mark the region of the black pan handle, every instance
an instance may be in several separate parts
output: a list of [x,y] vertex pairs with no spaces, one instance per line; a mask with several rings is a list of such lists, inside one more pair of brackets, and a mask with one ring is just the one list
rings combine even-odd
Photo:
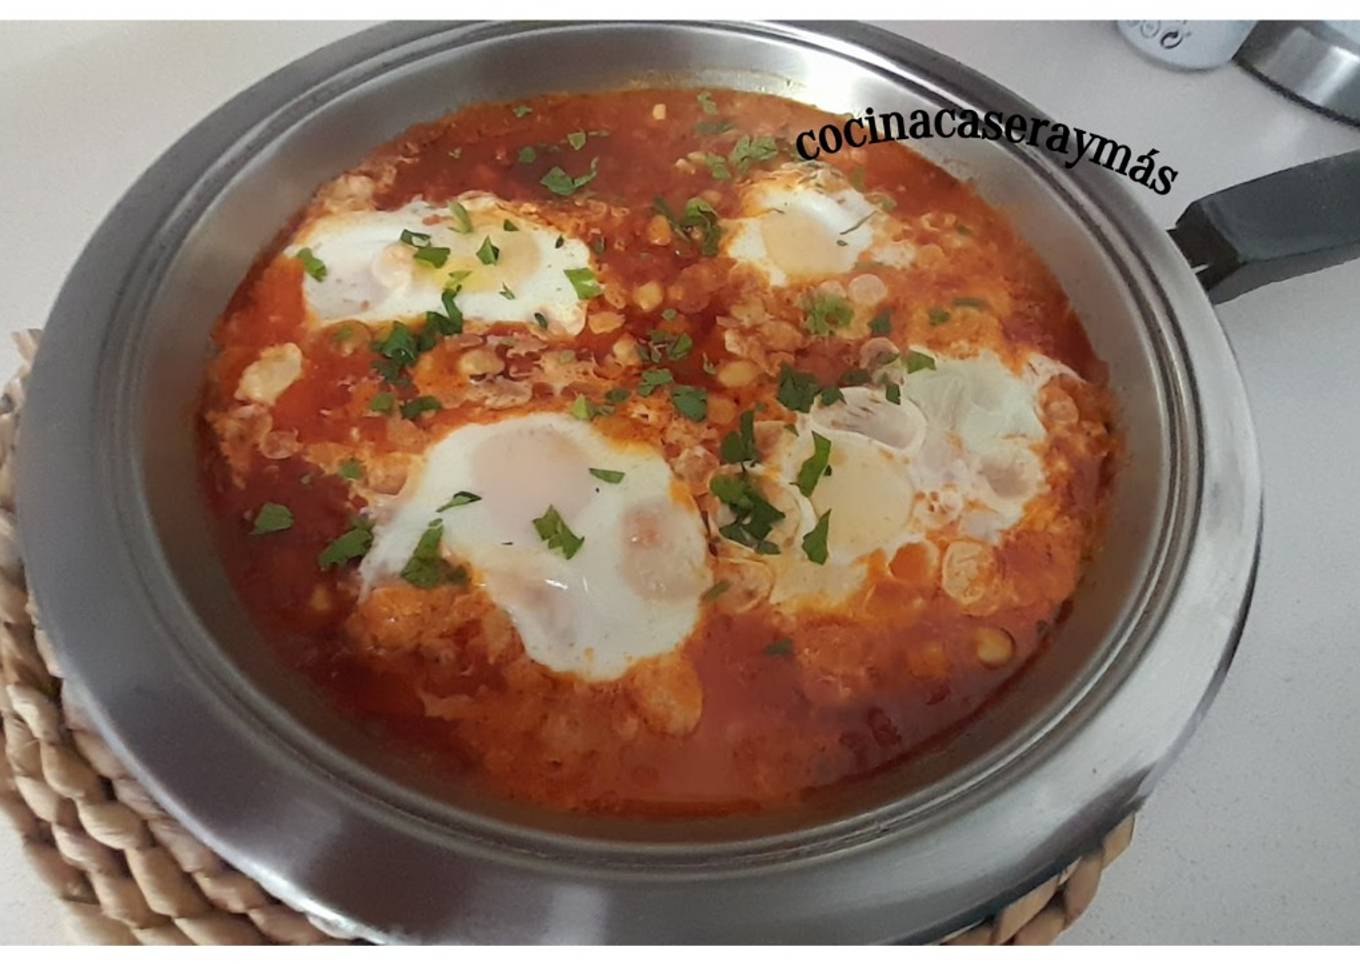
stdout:
[[1263,285],[1316,271],[1360,256],[1360,149],[1274,173],[1217,192],[1190,204],[1170,232],[1214,304],[1225,302]]

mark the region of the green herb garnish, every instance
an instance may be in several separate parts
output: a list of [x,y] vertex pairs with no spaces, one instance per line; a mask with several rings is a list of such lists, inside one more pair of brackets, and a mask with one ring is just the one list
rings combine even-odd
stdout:
[[698,244],[702,256],[711,257],[716,255],[721,234],[718,214],[711,204],[699,198],[690,198],[686,203],[683,217],[677,217],[663,197],[654,198],[653,209],[667,220],[675,232],[692,244]]
[[596,468],[593,467],[588,469],[591,475],[609,484],[617,484],[625,478],[625,473],[621,471]]
[[585,131],[576,131],[566,134],[566,140],[573,150],[578,151],[584,147],[587,141],[587,135]]
[[390,413],[395,406],[395,395],[390,392],[381,392],[374,395],[371,399],[368,406],[369,410],[382,413]]
[[456,200],[449,203],[449,207],[455,222],[452,229],[457,233],[468,234],[472,232],[473,226],[470,215],[465,206]]
[[786,636],[767,645],[763,651],[765,655],[770,656],[788,658],[793,656],[793,640]]
[[974,297],[959,297],[952,300],[953,307],[962,307],[971,308],[979,310],[986,310],[990,308],[989,304],[986,300]]
[[338,464],[337,471],[338,475],[343,478],[352,481],[361,479],[364,475],[364,468],[362,462],[354,458],[349,458],[342,461]]
[[719,580],[709,587],[700,597],[701,602],[711,602],[715,600],[731,588],[731,582],[727,580]]
[[401,404],[400,409],[402,416],[409,420],[416,420],[421,414],[442,409],[441,403],[434,396],[422,395]]
[[802,546],[807,557],[812,562],[819,565],[824,564],[828,557],[827,541],[829,530],[829,517],[832,511],[828,510],[819,516],[817,524],[802,540]]
[[409,230],[403,229],[400,235],[400,241],[412,247],[419,248],[427,246],[431,243],[431,235],[427,233],[415,232]]
[[603,293],[594,273],[590,268],[575,268],[573,269],[565,269],[564,274],[572,285],[579,299],[585,301],[598,296]]
[[442,519],[436,518],[422,534],[410,558],[400,572],[401,578],[417,588],[428,589],[447,583],[461,582],[466,579],[466,571],[449,563],[440,552],[444,524]]
[[733,464],[760,461],[754,435],[754,411],[745,411],[739,418],[738,428],[725,435],[720,444],[720,458],[723,464]]
[[734,516],[733,522],[720,527],[719,532],[726,538],[753,549],[760,554],[778,554],[778,547],[767,538],[776,523],[784,518],[784,514],[762,497],[746,473],[735,475],[715,475],[710,481],[710,492],[730,509]]
[[363,557],[371,547],[373,541],[372,522],[360,515],[351,520],[351,528],[331,542],[318,556],[319,567],[324,570]]
[[254,520],[254,526],[251,535],[260,535],[283,531],[291,528],[294,521],[293,514],[289,508],[279,503],[267,502],[260,507]]
[[560,551],[564,558],[571,559],[580,549],[586,539],[573,533],[555,508],[551,504],[542,516],[533,520],[533,524],[539,536],[547,545],[550,550]]
[[592,419],[598,414],[598,407],[593,403],[584,395],[577,395],[569,409],[570,414],[579,419],[584,421],[588,421]]
[[513,115],[517,118],[522,118],[527,115],[533,113],[533,109],[526,105],[517,105],[512,108]]
[[705,421],[707,414],[707,401],[706,392],[699,387],[681,385],[672,389],[671,398],[673,405],[680,414],[691,421],[700,422]]
[[886,400],[892,404],[897,405],[901,405],[901,387],[896,382],[890,381],[884,383]]
[[778,381],[776,398],[780,403],[791,410],[806,413],[810,411],[820,389],[817,379],[812,374],[799,371],[786,364],[781,369]]
[[297,251],[296,257],[303,267],[306,273],[316,281],[322,281],[326,277],[327,268],[323,261],[316,257],[308,246]]
[[446,247],[439,247],[427,245],[418,249],[413,256],[415,260],[428,264],[435,268],[442,268],[449,257],[450,249]]
[[741,174],[746,173],[753,164],[772,159],[778,155],[778,147],[772,137],[764,136],[753,138],[743,135],[734,146],[728,156],[729,163]]
[[913,350],[909,351],[905,359],[905,366],[908,373],[909,374],[928,369],[932,370],[936,368],[936,361],[934,357],[928,354]]
[[575,177],[570,175],[559,166],[554,166],[540,179],[540,183],[553,193],[562,196],[569,196],[595,178],[597,174],[598,158],[592,158],[588,173]]
[[503,283],[499,292],[500,295],[507,300],[515,300],[516,296],[513,290]]
[[486,265],[491,265],[498,262],[500,251],[494,244],[488,235],[477,250],[476,255],[480,262]]
[[847,299],[833,294],[815,293],[804,303],[805,319],[805,326],[809,333],[816,336],[829,336],[834,330],[842,328],[849,324],[853,317],[853,308]]
[[868,326],[871,334],[879,336],[886,336],[890,334],[891,330],[891,312],[887,309],[883,309],[872,318]]
[[712,97],[706,90],[698,94],[696,98],[704,113],[708,115],[716,115],[718,112],[718,108]]
[[464,491],[459,491],[452,496],[447,502],[437,508],[436,512],[442,512],[454,508],[480,501],[481,497],[470,492]]
[[651,395],[659,386],[674,382],[673,374],[669,369],[659,368],[648,368],[641,373],[638,394],[645,397]]
[[704,159],[706,164],[709,169],[710,175],[716,180],[730,180],[732,175],[727,160],[723,156],[712,153],[706,153]]
[[530,146],[525,146],[520,149],[517,156],[518,162],[522,164],[529,164],[534,162],[537,157],[537,153],[534,147]]
[[812,434],[814,446],[813,454],[803,462],[797,475],[796,484],[800,492],[806,497],[810,497],[821,478],[826,473],[829,463],[831,444],[829,439],[813,430]]
[[927,313],[928,321],[931,326],[937,326],[946,323],[950,320],[951,316],[949,311],[939,308],[931,308]]

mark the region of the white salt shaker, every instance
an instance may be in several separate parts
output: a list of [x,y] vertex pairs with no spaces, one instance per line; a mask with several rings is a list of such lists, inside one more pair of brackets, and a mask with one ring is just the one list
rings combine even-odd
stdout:
[[1145,55],[1159,61],[1185,70],[1207,70],[1229,63],[1257,21],[1122,20],[1117,22],[1118,30],[1128,42]]

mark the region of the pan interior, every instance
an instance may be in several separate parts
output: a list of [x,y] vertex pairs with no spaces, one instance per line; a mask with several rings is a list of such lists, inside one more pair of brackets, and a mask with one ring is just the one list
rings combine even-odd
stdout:
[[528,31],[456,45],[436,34],[403,59],[350,72],[318,88],[316,95],[250,133],[179,208],[184,238],[174,248],[122,356],[121,378],[140,493],[128,510],[148,521],[146,545],[135,546],[147,580],[158,582],[189,666],[209,680],[261,734],[368,794],[444,830],[492,834],[543,847],[567,840],[609,852],[678,853],[679,844],[745,851],[763,841],[787,845],[812,833],[844,835],[922,817],[967,786],[981,786],[1038,739],[1081,694],[1134,658],[1143,630],[1134,627],[1162,563],[1183,461],[1176,427],[1185,417],[1165,365],[1173,347],[1127,276],[1113,229],[1072,193],[1080,182],[1038,151],[995,142],[956,139],[914,142],[909,146],[969,181],[1007,217],[1063,284],[1109,374],[1120,408],[1126,458],[1114,492],[1106,538],[1053,642],[1000,698],[947,746],[877,777],[822,794],[800,809],[763,816],[644,823],[552,813],[499,801],[429,778],[365,731],[337,717],[304,681],[285,676],[236,601],[214,548],[207,511],[197,496],[193,422],[212,323],[256,254],[316,187],[410,125],[472,103],[550,92],[667,85],[740,88],[788,96],[835,113],[971,106],[978,110],[1025,109],[1023,104],[968,103],[920,64],[910,80],[891,69],[761,33],[685,25],[593,25]]

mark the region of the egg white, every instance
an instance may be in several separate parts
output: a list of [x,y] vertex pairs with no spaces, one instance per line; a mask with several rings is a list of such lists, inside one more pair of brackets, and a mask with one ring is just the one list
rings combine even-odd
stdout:
[[[936,367],[908,374],[898,362],[879,373],[901,386],[900,405],[890,402],[879,385],[843,388],[844,401],[823,406],[818,400],[810,413],[798,415],[795,434],[787,434],[760,473],[766,493],[777,488],[781,500],[798,506],[780,555],[764,557],[776,574],[771,599],[775,604],[832,606],[863,586],[869,556],[881,551],[888,560],[905,544],[924,541],[950,525],[967,538],[996,546],[1022,517],[1027,504],[1048,488],[1040,454],[1047,436],[1038,414],[1038,391],[1055,374],[1075,375],[1069,368],[1041,355],[1032,356],[1020,372],[1011,371],[995,354],[986,351],[964,358],[933,355]],[[819,479],[809,498],[793,484],[804,461],[814,453],[814,432],[830,440],[830,474]],[[819,565],[808,560],[800,542],[829,511],[827,563]]]
[[908,266],[914,258],[914,250],[909,243],[893,239],[901,224],[833,172],[788,165],[753,179],[740,195],[742,216],[723,222],[723,254],[760,270],[771,286],[778,287],[850,273],[863,255],[892,266]]
[[[326,267],[324,277],[304,276],[303,291],[313,324],[327,325],[349,320],[376,323],[423,318],[426,311],[443,311],[441,296],[454,275],[465,272],[456,302],[467,322],[538,324],[534,314],[542,314],[552,330],[575,336],[585,327],[586,307],[564,272],[591,266],[588,246],[543,222],[530,206],[516,206],[485,193],[471,192],[458,198],[471,220],[471,229],[465,231],[451,208],[415,200],[393,211],[361,210],[324,215],[304,225],[283,252],[292,257],[305,248]],[[450,250],[444,265],[436,268],[415,258],[418,248],[401,240],[403,230],[430,236],[429,245]],[[484,264],[477,253],[487,239],[500,251],[494,263]]]
[[[594,681],[616,679],[638,661],[674,650],[690,635],[699,617],[699,598],[712,582],[701,518],[689,492],[675,480],[665,459],[653,447],[610,440],[589,424],[562,414],[538,413],[485,424],[462,425],[426,451],[423,467],[377,516],[373,545],[359,569],[366,590],[399,574],[431,520],[443,518],[442,550],[471,567],[475,579],[511,617],[531,658],[548,668]],[[547,546],[533,525],[551,504],[584,543],[570,560]],[[460,490],[480,496],[480,501],[440,510]],[[611,484],[590,474],[591,467],[625,473],[621,481]]]

